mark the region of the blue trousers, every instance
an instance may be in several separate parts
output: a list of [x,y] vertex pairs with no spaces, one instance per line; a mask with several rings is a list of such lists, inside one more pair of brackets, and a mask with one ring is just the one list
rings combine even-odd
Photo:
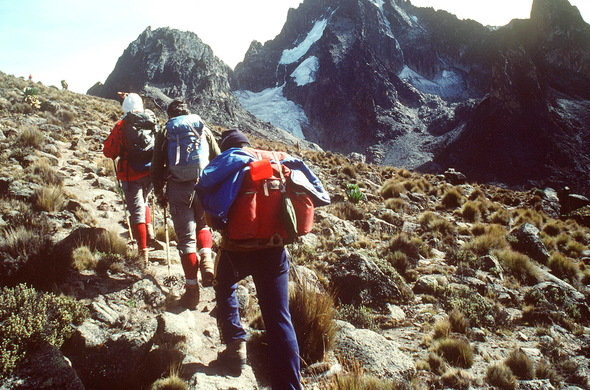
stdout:
[[222,341],[226,344],[236,340],[246,340],[246,333],[241,324],[239,309],[239,305],[236,294],[237,282],[251,274],[255,284],[260,307],[268,338],[271,369],[271,384],[273,390],[300,390],[300,366],[299,351],[296,337],[289,310],[289,293],[288,289],[289,267],[289,256],[283,247],[244,252],[238,252],[222,250],[217,270],[217,284],[215,288],[217,304],[217,319],[221,334]]

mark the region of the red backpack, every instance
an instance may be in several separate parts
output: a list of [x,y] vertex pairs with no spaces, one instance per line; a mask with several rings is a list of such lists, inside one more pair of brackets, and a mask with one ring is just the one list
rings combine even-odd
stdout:
[[229,211],[228,222],[224,235],[231,240],[252,240],[263,245],[281,245],[295,241],[297,237],[308,233],[312,230],[314,209],[312,199],[304,189],[290,181],[290,169],[279,162],[289,156],[283,152],[274,152],[248,148],[243,148],[259,159],[250,164],[250,170],[246,173],[240,190]]

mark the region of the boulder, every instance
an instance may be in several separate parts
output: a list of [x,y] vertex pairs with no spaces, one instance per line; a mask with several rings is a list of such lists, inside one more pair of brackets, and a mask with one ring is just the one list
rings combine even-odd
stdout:
[[353,253],[342,256],[337,262],[331,273],[337,296],[342,303],[348,304],[365,305],[369,306],[382,305],[388,302],[398,302],[407,300],[411,293],[402,278],[398,274],[394,281],[391,275],[386,275],[373,260],[359,253]]
[[525,254],[533,259],[542,263],[546,263],[550,255],[542,240],[540,238],[540,232],[538,228],[529,223],[525,223],[520,226],[512,230],[508,235],[508,239],[512,246],[515,250]]
[[20,364],[14,373],[3,379],[0,390],[26,390],[30,389],[43,390],[63,389],[64,390],[84,390],[85,388],[82,382],[68,359],[64,357],[60,350],[51,344],[44,344],[29,352],[24,361]]
[[398,345],[394,342],[377,333],[367,329],[358,329],[346,322],[342,321],[337,321],[338,330],[335,345],[335,351],[340,354],[350,358],[351,360],[360,362],[367,372],[380,378],[383,378],[400,381],[407,381],[415,372],[415,366],[412,358],[401,351]]
[[453,168],[449,168],[444,172],[444,176],[445,180],[451,184],[456,185],[465,184],[466,182],[466,176],[462,173],[457,171]]

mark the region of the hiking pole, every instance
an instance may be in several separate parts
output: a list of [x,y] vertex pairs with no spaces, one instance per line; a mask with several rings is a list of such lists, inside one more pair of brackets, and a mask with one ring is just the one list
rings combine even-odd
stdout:
[[132,247],[134,246],[134,242],[131,227],[129,216],[126,203],[124,198],[124,194],[121,183],[117,177],[117,169],[116,164],[114,158],[113,161],[113,165],[116,179],[118,187],[118,191],[122,201],[124,208],[126,222],[129,236],[132,241]]
[[166,248],[166,256],[168,271],[168,276],[172,275],[171,274],[171,271],[169,245],[169,234],[167,216],[167,212],[166,207],[163,207],[164,227],[165,234]]

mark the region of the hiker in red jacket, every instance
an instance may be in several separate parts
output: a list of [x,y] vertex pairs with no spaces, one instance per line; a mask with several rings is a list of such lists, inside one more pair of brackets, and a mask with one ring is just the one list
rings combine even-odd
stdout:
[[[130,214],[130,221],[133,235],[138,245],[138,254],[146,265],[148,264],[149,252],[147,244],[149,234],[153,239],[153,228],[151,222],[151,215],[147,200],[152,187],[149,168],[153,149],[153,134],[150,147],[149,133],[155,129],[156,117],[150,110],[144,110],[142,101],[140,96],[134,93],[119,94],[124,98],[122,105],[124,117],[116,123],[111,132],[103,144],[103,155],[114,160],[118,158],[116,177],[121,183],[125,197],[126,206]],[[132,119],[140,115],[144,115],[147,121],[151,123],[152,130],[148,129],[142,132],[146,139],[141,140],[147,145],[142,148],[146,149],[137,153],[135,145],[127,134],[127,128]]]

